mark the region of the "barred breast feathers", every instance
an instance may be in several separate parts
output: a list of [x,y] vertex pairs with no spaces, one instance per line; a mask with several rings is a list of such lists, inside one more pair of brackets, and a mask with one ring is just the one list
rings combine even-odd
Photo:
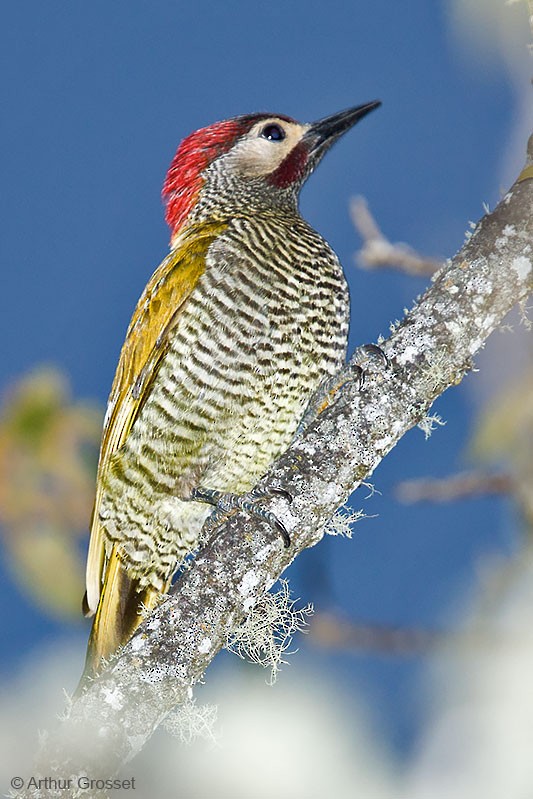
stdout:
[[[280,225],[276,218],[237,217],[210,239],[205,252],[205,264],[179,314],[158,344],[158,360],[146,377],[139,371],[143,392],[127,434],[121,438],[121,454],[101,474],[99,483],[102,513],[107,519],[108,532],[127,541],[157,539],[152,511],[155,495],[179,497],[201,477],[203,485],[221,490],[239,491],[249,489],[292,437],[310,394],[324,377],[335,372],[345,359],[348,307],[346,283],[339,261],[326,242],[301,219]],[[184,535],[190,548],[191,538],[187,531],[175,530],[175,536]],[[154,300],[145,292],[145,306]],[[133,321],[129,331],[138,329]]]

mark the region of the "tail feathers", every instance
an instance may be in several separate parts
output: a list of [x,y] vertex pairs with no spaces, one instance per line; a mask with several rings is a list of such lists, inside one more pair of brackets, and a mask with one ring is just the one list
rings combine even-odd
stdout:
[[150,610],[157,604],[160,592],[153,587],[140,587],[139,580],[129,577],[115,547],[108,561],[101,596],[94,619],[89,641],[84,672],[78,690],[84,685],[87,679],[94,676],[102,667],[102,661],[107,659],[129,640],[142,621],[141,605]]

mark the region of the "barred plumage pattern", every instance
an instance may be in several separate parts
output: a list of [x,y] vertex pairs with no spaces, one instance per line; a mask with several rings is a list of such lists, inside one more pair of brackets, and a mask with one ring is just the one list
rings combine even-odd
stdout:
[[143,584],[160,589],[182,558],[195,545],[210,507],[187,499],[194,486],[241,493],[251,489],[277,455],[289,444],[311,394],[324,378],[338,370],[345,358],[349,314],[347,288],[339,261],[327,243],[296,212],[292,215],[283,214],[236,216],[207,252],[206,267],[185,307],[151,391],[122,449],[116,454],[106,476],[100,516],[109,540],[118,542],[129,573]]

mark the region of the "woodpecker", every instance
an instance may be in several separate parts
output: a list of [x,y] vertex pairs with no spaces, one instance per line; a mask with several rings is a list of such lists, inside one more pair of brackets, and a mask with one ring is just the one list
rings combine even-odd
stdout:
[[342,266],[327,242],[299,215],[298,198],[302,185],[332,144],[358,121],[381,104],[376,101],[337,113],[311,124],[301,124],[287,116],[262,113],[240,116],[197,130],[182,141],[168,170],[162,193],[171,234],[170,251],[148,283],[136,307],[119,358],[104,423],[87,566],[86,615],[94,615],[85,674],[91,674],[132,635],[141,620],[141,605],[150,610],[167,590],[180,563],[197,545],[202,528],[213,508],[243,507],[238,498],[249,497],[244,506],[253,509],[258,498],[251,490],[279,454],[290,444],[312,394],[345,363],[350,302]]

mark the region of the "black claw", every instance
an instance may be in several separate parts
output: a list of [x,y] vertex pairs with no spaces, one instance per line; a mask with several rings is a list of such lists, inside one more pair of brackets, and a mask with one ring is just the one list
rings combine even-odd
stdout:
[[283,497],[290,505],[293,501],[293,495],[288,491],[282,488],[273,487],[268,489],[268,493],[275,494]]
[[291,539],[289,534],[286,528],[282,522],[278,519],[274,517],[274,522],[282,537],[284,545],[284,548],[288,549],[291,545]]
[[362,367],[353,361],[350,361],[343,369],[339,377],[335,377],[336,384],[332,393],[336,393],[338,391],[342,391],[345,385],[350,382],[357,380],[359,389],[364,385],[364,371]]
[[377,345],[371,344],[367,344],[362,346],[360,349],[366,353],[371,356],[376,356],[382,360],[384,367],[389,367],[389,360],[386,355],[384,351]]
[[250,514],[266,520],[271,526],[276,528],[281,534],[285,549],[290,546],[291,540],[288,532],[284,525],[273,513],[256,506],[256,501],[276,494],[282,496],[291,504],[293,497],[287,490],[280,488],[256,489],[246,495],[228,494],[215,490],[196,487],[191,491],[191,499],[196,501],[203,502],[213,505],[215,509],[204,523],[204,532],[211,532],[235,511],[242,510]]

